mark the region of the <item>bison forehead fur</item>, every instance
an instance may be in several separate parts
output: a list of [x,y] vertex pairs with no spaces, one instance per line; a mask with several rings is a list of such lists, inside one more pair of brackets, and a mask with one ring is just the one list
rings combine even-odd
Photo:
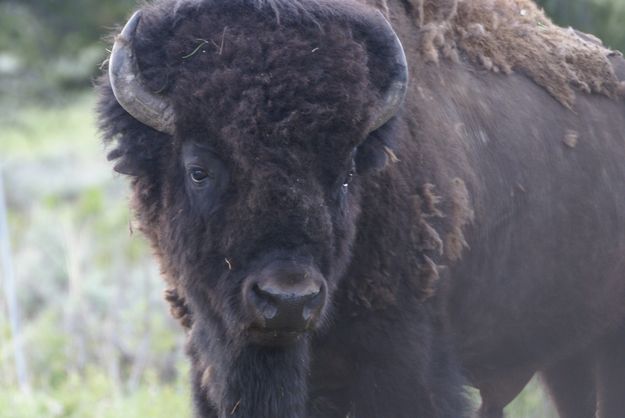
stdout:
[[[361,139],[371,97],[366,52],[345,27],[325,25],[323,31],[312,25],[305,29],[280,25],[255,13],[244,14],[238,8],[217,14],[202,13],[179,24],[174,38],[164,41],[157,35],[136,46],[142,67],[153,70],[145,72],[154,89],[165,80],[176,80],[169,88],[177,114],[178,142],[191,141],[209,146],[228,166],[232,188],[223,198],[228,210],[218,217],[223,228],[211,242],[221,259],[232,258],[237,268],[245,267],[245,261],[267,244],[261,240],[268,234],[293,246],[288,237],[300,233],[297,241],[333,242],[330,214],[324,212],[325,199],[334,199],[348,169],[352,150]],[[155,34],[162,33],[162,28],[147,15],[146,20]],[[175,207],[182,196],[172,196],[171,209]],[[297,218],[302,212],[308,217],[307,226]],[[170,155],[175,155],[178,143],[174,143]],[[283,224],[277,231],[276,218]]]

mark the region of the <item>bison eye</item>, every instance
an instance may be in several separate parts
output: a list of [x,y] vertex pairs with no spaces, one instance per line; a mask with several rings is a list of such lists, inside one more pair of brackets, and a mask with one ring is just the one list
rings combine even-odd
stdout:
[[181,169],[180,175],[184,182],[185,189],[190,202],[196,210],[196,213],[200,213],[206,216],[211,215],[217,208],[221,197],[225,191],[229,182],[229,174],[225,163],[207,146],[190,141],[182,144],[180,165]]
[[215,176],[211,176],[211,173],[200,167],[191,167],[189,170],[189,176],[193,182],[197,184],[201,184],[208,179],[212,178]]

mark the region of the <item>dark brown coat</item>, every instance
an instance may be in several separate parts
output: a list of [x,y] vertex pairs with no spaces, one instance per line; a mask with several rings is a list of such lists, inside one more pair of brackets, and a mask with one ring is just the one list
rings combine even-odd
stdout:
[[[598,400],[601,418],[612,418],[625,408],[625,360],[615,354],[625,338],[625,279],[622,275],[625,246],[625,108],[622,97],[625,61],[588,36],[556,27],[527,0],[425,1],[372,1],[368,4],[297,1],[160,1],[145,8],[134,46],[148,88],[171,99],[177,120],[173,137],[137,122],[118,105],[105,79],[100,106],[101,124],[108,139],[118,139],[111,155],[117,170],[132,176],[135,211],[163,266],[175,314],[191,325],[189,351],[193,366],[194,400],[198,417],[314,418],[465,417],[461,372],[483,393],[482,417],[497,417],[536,371],[543,372],[563,418],[582,411],[593,415]],[[289,345],[256,344],[248,332],[252,321],[240,296],[250,276],[262,274],[277,260],[293,260],[323,277],[328,303],[314,329]],[[406,51],[411,80],[405,102],[394,118],[371,134],[364,129],[390,76],[380,33],[368,27],[374,7],[387,14]],[[201,195],[191,187],[185,169],[189,156],[214,168],[219,182]]]

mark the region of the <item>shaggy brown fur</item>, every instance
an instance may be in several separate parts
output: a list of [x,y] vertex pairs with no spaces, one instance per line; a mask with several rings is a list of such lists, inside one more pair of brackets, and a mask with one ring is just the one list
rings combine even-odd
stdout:
[[184,298],[180,295],[178,290],[175,288],[170,288],[165,290],[164,295],[165,300],[170,304],[170,313],[174,319],[178,320],[185,329],[190,329],[192,325],[192,315],[189,308],[186,303]]
[[[363,418],[382,410],[394,418],[423,417],[455,418],[463,416],[462,379],[428,298],[439,284],[437,262],[443,243],[435,229],[423,220],[408,198],[418,188],[411,183],[397,185],[387,173],[400,174],[401,157],[394,148],[395,126],[392,122],[370,133],[366,125],[395,72],[388,28],[380,26],[377,11],[349,1],[269,0],[218,0],[184,1],[163,0],[144,6],[132,45],[145,86],[169,99],[176,114],[175,135],[169,136],[141,124],[119,106],[106,79],[102,83],[100,106],[102,130],[114,147],[109,156],[117,171],[132,176],[133,203],[142,232],[151,240],[169,288],[165,295],[173,315],[187,328],[195,413],[201,418],[344,418],[348,413]],[[255,280],[273,264],[285,262],[309,265],[314,275],[321,276],[328,301],[317,319],[307,321],[305,330],[292,329],[289,324],[269,330],[249,306]],[[198,164],[212,174],[201,188],[194,182],[191,170]],[[406,222],[386,224],[387,206],[394,207]],[[346,357],[345,374],[335,377],[329,363]],[[333,342],[324,343],[322,350],[312,349],[322,339],[350,337],[332,350]],[[423,211],[435,213],[435,199],[425,197]],[[390,355],[386,348],[390,340],[399,342]],[[385,1],[372,0],[372,6],[384,8]],[[374,394],[369,382],[381,382]],[[381,317],[366,318],[374,312],[385,312]],[[275,268],[269,274],[286,274]],[[338,384],[341,393],[331,393]],[[357,364],[375,365],[361,369]]]
[[[624,225],[625,117],[622,102],[588,94],[574,96],[573,88],[615,96],[614,72],[625,80],[625,60],[603,48],[595,37],[554,27],[528,0],[404,1],[366,0],[356,4],[347,0],[163,0],[145,7],[132,45],[148,88],[169,98],[176,114],[175,134],[162,134],[132,118],[117,102],[106,79],[101,85],[100,121],[118,171],[131,176],[136,215],[164,268],[172,314],[190,328],[188,349],[196,417],[209,418],[457,418],[465,416],[461,372],[484,394],[481,418],[503,417],[503,409],[536,371],[544,372],[558,407],[592,416],[595,405],[580,405],[580,390],[596,395],[600,418],[613,418],[625,409],[625,369],[619,356],[625,337]],[[292,339],[255,339],[260,324],[248,306],[256,278],[278,272],[268,267],[288,260],[323,278],[328,299],[321,319]],[[387,11],[407,53],[412,81],[402,108],[386,125],[369,134],[365,128],[381,92],[393,77],[388,39],[371,18],[378,13],[365,5]],[[208,173],[203,187],[196,185],[192,168],[198,164]],[[569,107],[575,102],[575,114],[552,99],[537,83]],[[424,55],[440,65],[424,64]]]
[[451,185],[450,196],[451,203],[450,218],[451,231],[446,235],[445,244],[448,258],[453,261],[460,259],[463,249],[468,246],[463,231],[466,226],[474,220],[474,213],[470,201],[468,192],[465,183],[459,178],[454,178]]
[[525,74],[564,105],[571,108],[575,100],[574,89],[589,93],[597,93],[611,97],[622,95],[625,90],[625,83],[618,80],[608,59],[612,51],[604,47],[597,38],[569,29],[558,27],[530,0],[406,0],[422,35],[422,55],[429,61],[438,62],[441,56],[456,60],[458,49],[474,63],[489,71],[508,73],[513,71]]

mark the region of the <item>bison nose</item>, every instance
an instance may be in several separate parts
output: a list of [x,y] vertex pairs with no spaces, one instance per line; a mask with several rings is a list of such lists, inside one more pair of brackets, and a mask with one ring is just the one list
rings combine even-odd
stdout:
[[319,274],[312,274],[308,271],[287,271],[270,269],[271,275],[262,274],[258,280],[252,280],[246,296],[247,302],[257,321],[265,330],[270,331],[276,330],[301,332],[311,328],[319,318],[325,303],[325,287],[323,279]]

